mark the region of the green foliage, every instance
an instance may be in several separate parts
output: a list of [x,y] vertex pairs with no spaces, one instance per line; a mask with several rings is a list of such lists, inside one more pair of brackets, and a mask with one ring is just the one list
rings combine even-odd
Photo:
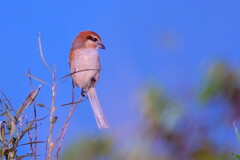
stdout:
[[[233,123],[234,128],[236,136],[239,142],[240,142],[240,136],[238,128],[237,128],[235,123]],[[236,158],[240,160],[240,155],[238,154],[234,154]]]
[[205,84],[202,91],[200,98],[202,101],[203,102],[207,102],[219,95],[228,100],[232,103],[235,99],[236,101],[236,96],[238,96],[240,89],[239,81],[240,81],[239,77],[239,73],[233,69],[230,68],[227,64],[223,63],[220,63],[212,67],[208,73]]
[[90,160],[95,158],[93,157],[102,157],[106,156],[110,154],[112,150],[113,144],[112,140],[109,138],[100,138],[100,139],[92,137],[88,137],[90,138],[86,138],[78,140],[77,141],[76,143],[71,145],[63,155],[61,159],[66,160]]
[[[208,117],[203,114],[203,117],[198,118],[198,112],[192,113],[196,110],[204,113],[208,112],[208,108],[198,108],[199,103],[199,99],[190,99],[194,104],[179,100],[173,96],[169,95],[156,85],[151,85],[142,91],[144,97],[140,97],[141,102],[139,107],[141,115],[138,126],[134,128],[136,132],[125,141],[123,148],[118,140],[123,138],[119,134],[111,135],[113,138],[109,139],[93,138],[92,137],[83,139],[67,148],[65,153],[63,154],[62,159],[78,160],[111,159],[118,160],[122,159],[127,160],[143,160],[147,159],[156,160],[173,160],[180,159],[203,160],[221,160],[240,159],[240,155],[236,154],[233,156],[229,153],[229,149],[224,146],[219,146],[213,141],[209,135],[220,134],[215,132],[217,125],[223,125],[218,122],[224,122],[232,118],[231,114],[225,114],[224,118],[213,120],[213,117]],[[213,67],[209,72],[202,90],[198,92],[197,96],[201,97],[202,102],[211,102],[218,96],[225,99],[231,104],[240,98],[234,98],[238,89],[240,88],[238,82],[238,73],[223,63],[220,63]],[[235,125],[236,134],[239,140],[240,136],[238,130]],[[211,127],[205,125],[212,120]],[[233,108],[233,113],[237,108]],[[189,105],[187,107],[183,105]],[[104,147],[106,149],[102,151]],[[129,146],[125,149],[124,147]]]
[[236,154],[235,153],[235,157],[240,160],[240,155]]
[[[118,139],[123,139],[118,134],[105,137],[85,137],[70,145],[62,155],[61,159],[76,160],[110,159],[141,160],[149,159],[154,160],[174,160],[179,158],[197,160],[224,160],[234,158],[240,159],[240,154],[234,154],[234,157],[227,152],[223,151],[219,152],[214,144],[208,139],[207,134],[211,128],[204,128],[199,121],[195,121],[191,119],[192,113],[187,112],[177,100],[169,95],[157,86],[151,86],[144,90],[144,97],[141,97],[142,102],[140,107],[142,115],[140,122],[140,127],[136,128],[136,133],[131,133],[135,136],[130,137],[126,143],[127,149],[123,149],[119,144]],[[4,99],[0,99],[0,105],[1,109],[0,116],[5,117],[0,123],[0,137],[1,145],[0,154],[2,159],[9,159],[31,157],[37,157],[36,152],[24,155],[17,153],[18,148],[22,146],[35,145],[39,143],[44,143],[44,141],[31,141],[20,144],[23,138],[36,127],[37,122],[45,119],[36,119],[36,117],[32,120],[24,119],[25,110],[36,102],[36,98],[40,90],[40,86],[38,89],[30,93],[16,112],[2,91]],[[232,104],[237,106],[239,99],[237,95],[240,90],[238,77],[238,73],[222,63],[212,68],[207,78],[202,91],[200,95],[202,102],[209,102],[219,95],[227,100]],[[57,159],[59,150],[60,152],[62,141],[64,137],[62,130],[57,138],[60,142],[59,147],[56,142],[48,141],[53,145],[58,147],[56,156]],[[197,145],[192,148],[188,147],[192,137],[196,138]],[[164,144],[167,155],[157,153],[163,149],[155,147]],[[53,125],[57,122],[58,117],[53,114],[49,122]],[[238,139],[240,142],[240,137],[238,129],[234,123],[234,128]],[[51,110],[51,109],[38,102],[37,106]],[[38,79],[28,74],[30,78]],[[42,84],[46,82],[41,80]],[[49,159],[53,158],[51,154]],[[63,132],[67,128],[63,128]],[[207,119],[209,117],[203,117]],[[53,107],[54,110],[54,102]]]
[[234,127],[235,133],[239,142],[240,142],[240,136],[238,128],[237,128],[235,123],[233,123]]
[[202,92],[201,96],[201,100],[205,102],[206,101],[208,101],[212,98],[218,94],[223,92],[224,80],[226,76],[226,70],[227,70],[225,65],[221,63],[216,66],[213,67],[210,71],[207,76],[206,83],[203,91]]

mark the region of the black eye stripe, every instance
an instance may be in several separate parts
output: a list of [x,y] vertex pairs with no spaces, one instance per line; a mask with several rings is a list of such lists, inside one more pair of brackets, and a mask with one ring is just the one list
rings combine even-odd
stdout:
[[86,38],[95,42],[99,40],[98,39],[94,37],[90,36],[89,36]]

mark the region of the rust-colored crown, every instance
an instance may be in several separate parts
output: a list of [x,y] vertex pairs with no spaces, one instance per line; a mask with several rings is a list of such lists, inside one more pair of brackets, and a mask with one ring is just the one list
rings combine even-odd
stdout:
[[80,32],[76,38],[74,40],[72,44],[71,50],[78,48],[80,48],[84,47],[84,43],[90,38],[87,37],[92,36],[93,36],[97,38],[101,41],[101,40],[100,36],[96,33],[92,31],[84,31]]

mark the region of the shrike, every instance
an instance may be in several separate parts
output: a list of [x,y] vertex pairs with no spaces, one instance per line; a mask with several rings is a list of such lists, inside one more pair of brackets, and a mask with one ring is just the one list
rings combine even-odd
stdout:
[[94,114],[99,128],[101,129],[106,128],[108,128],[108,123],[101,108],[101,106],[98,99],[96,91],[95,86],[98,81],[100,73],[101,66],[100,63],[100,58],[98,53],[98,49],[105,49],[105,47],[102,43],[101,39],[97,33],[90,31],[84,31],[79,33],[77,37],[73,41],[69,55],[69,61],[70,69],[73,81],[76,85],[78,87],[82,90],[81,94],[84,96],[88,95]]

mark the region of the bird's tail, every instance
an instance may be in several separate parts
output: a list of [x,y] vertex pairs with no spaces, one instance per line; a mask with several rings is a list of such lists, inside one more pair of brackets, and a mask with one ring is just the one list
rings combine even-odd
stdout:
[[98,126],[101,129],[108,128],[108,123],[101,108],[101,106],[99,102],[95,88],[91,87],[88,91],[88,96],[93,110]]

